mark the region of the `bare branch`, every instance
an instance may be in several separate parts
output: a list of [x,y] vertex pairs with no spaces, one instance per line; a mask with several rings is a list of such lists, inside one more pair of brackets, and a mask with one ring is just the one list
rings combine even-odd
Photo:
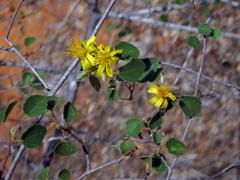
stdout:
[[[160,20],[156,20],[153,18],[145,18],[141,16],[132,15],[129,13],[121,13],[111,12],[110,14],[109,12],[109,17],[113,18],[129,20],[132,21],[144,24],[146,24],[158,27],[159,26],[164,26],[164,27],[176,30],[180,30],[197,33],[198,32],[198,28],[190,26],[173,23],[158,21]],[[240,34],[236,34],[227,32],[223,32],[221,33],[222,37],[233,39],[240,40]]]
[[13,26],[14,21],[22,4],[24,1],[25,0],[21,0],[16,10],[13,15],[9,24],[8,29],[6,36],[6,39],[8,39],[12,28]]
[[224,168],[219,172],[211,176],[211,178],[215,178],[229,171],[234,168],[239,168],[240,166],[240,162],[235,162],[237,163],[233,163]]
[[119,159],[113,160],[100,166],[96,168],[90,169],[92,170],[87,171],[79,177],[78,176],[77,180],[80,180],[87,176],[92,174],[96,172],[105,168],[114,164],[120,163],[124,158],[125,157],[120,157]]

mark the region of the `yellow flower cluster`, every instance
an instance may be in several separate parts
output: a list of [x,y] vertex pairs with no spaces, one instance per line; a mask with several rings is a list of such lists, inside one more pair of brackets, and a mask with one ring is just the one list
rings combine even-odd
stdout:
[[147,92],[150,93],[155,94],[155,96],[150,99],[149,102],[149,103],[157,108],[165,110],[167,108],[169,100],[174,101],[176,100],[176,98],[170,90],[168,86],[166,86],[162,85],[158,86],[155,84],[151,84],[148,88]]
[[101,44],[97,46],[95,41],[97,37],[93,36],[91,38],[85,41],[81,40],[82,39],[77,40],[73,40],[72,44],[71,45],[68,49],[67,55],[75,57],[79,59],[81,63],[83,70],[87,71],[88,70],[96,70],[96,75],[99,77],[104,77],[105,75],[108,77],[112,77],[113,75],[113,66],[118,63],[119,59],[117,55],[122,53],[122,50],[116,50],[110,46],[109,45],[105,46]]

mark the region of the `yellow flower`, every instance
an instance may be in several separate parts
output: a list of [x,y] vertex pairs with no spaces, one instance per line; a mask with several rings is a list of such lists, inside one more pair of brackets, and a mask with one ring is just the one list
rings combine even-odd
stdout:
[[118,63],[119,59],[116,55],[122,53],[122,50],[116,50],[114,49],[110,46],[109,45],[105,46],[101,44],[97,47],[97,49],[94,64],[97,68],[96,75],[99,77],[103,77],[104,73],[105,75],[106,73],[107,77],[112,77],[113,75],[113,71],[112,69],[114,65]]
[[75,57],[79,59],[84,70],[86,70],[92,67],[95,60],[94,56],[96,49],[95,41],[96,37],[94,36],[93,36],[88,40],[84,41],[80,39],[78,41],[77,39],[73,40],[72,44],[71,45],[68,49],[67,55]]
[[162,85],[158,86],[155,84],[151,84],[148,88],[147,92],[150,93],[155,94],[155,96],[150,99],[149,102],[149,103],[157,108],[163,109],[164,110],[167,108],[169,100],[174,101],[176,100],[176,97],[170,92],[169,87]]

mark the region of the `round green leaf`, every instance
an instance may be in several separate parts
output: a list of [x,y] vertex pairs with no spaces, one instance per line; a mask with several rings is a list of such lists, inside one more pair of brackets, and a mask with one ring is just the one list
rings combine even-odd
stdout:
[[199,40],[196,36],[190,36],[187,41],[188,45],[189,45],[194,48],[201,48],[202,46],[201,42]]
[[160,173],[166,170],[166,166],[164,162],[162,161],[161,156],[162,155],[154,154],[152,158],[152,169],[156,172]]
[[138,49],[139,48],[137,48],[133,45],[127,42],[123,41],[121,42],[114,47],[117,49],[122,49],[123,51],[120,55],[120,59],[124,60],[132,58],[134,58],[138,57],[140,53]]
[[150,118],[148,127],[152,129],[159,128],[160,128],[163,121],[162,115],[163,116],[162,112],[158,111],[160,112],[157,112],[154,116]]
[[160,21],[164,22],[168,22],[168,15],[166,14],[162,14],[160,17]]
[[186,0],[176,0],[176,4],[182,5],[186,3]]
[[156,144],[161,144],[161,143],[163,136],[161,132],[153,132],[153,139]]
[[76,119],[77,119],[78,115],[78,112],[76,108],[71,102],[67,102],[67,103],[64,107],[64,113],[63,111],[64,119],[67,121],[72,121]]
[[12,101],[14,102],[11,102],[5,110],[0,112],[0,122],[5,122],[9,114],[17,103],[17,101]]
[[47,110],[48,104],[48,98],[46,96],[36,95],[32,95],[34,96],[30,96],[26,101],[23,106],[23,109],[24,113],[31,117],[37,117],[41,115]]
[[183,155],[185,153],[186,147],[182,142],[176,139],[172,138],[170,139],[169,139],[166,145],[167,148],[169,153],[176,155]]
[[64,142],[60,142],[55,149],[55,153],[62,156],[69,156],[75,153],[76,151],[77,153],[77,149],[76,147],[73,143],[65,141]]
[[211,34],[210,34],[213,39],[216,40],[220,39],[221,35],[221,31],[219,29],[215,28],[213,28]]
[[198,32],[203,35],[209,35],[212,31],[208,24],[203,24],[198,27]]
[[48,168],[44,168],[37,177],[37,180],[48,180]]
[[193,96],[182,96],[180,102],[180,106],[183,111],[187,117],[191,118],[197,115],[201,112],[201,101],[199,97]]
[[96,76],[90,75],[89,77],[89,81],[91,85],[97,92],[101,89],[101,85],[100,81]]
[[127,121],[125,127],[125,128],[127,135],[131,137],[131,136],[133,137],[138,136],[138,135],[141,131],[144,126],[144,124],[143,120],[139,119],[130,119],[128,120]]
[[67,169],[63,169],[59,172],[58,176],[58,180],[70,180],[71,179],[70,174],[70,173]]
[[40,145],[42,142],[47,131],[45,127],[41,125],[37,124],[31,127],[25,132],[24,133],[21,138],[22,142],[23,145],[28,148],[34,148]]
[[145,71],[146,67],[145,63],[142,61],[138,59],[134,59],[127,64],[119,68],[119,78],[128,82],[138,82],[141,77]]
[[125,156],[129,155],[130,153],[136,146],[134,142],[130,140],[123,140],[119,145],[119,149],[121,154]]
[[31,45],[37,40],[36,37],[27,37],[26,39],[25,37],[24,44],[26,46],[30,46]]

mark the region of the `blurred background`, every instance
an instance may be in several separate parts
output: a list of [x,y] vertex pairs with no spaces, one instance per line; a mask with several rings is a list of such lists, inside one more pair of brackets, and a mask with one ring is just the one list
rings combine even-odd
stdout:
[[[219,28],[222,32],[221,38],[217,40],[208,39],[203,74],[211,78],[201,78],[200,85],[200,91],[203,106],[200,118],[194,120],[186,140],[187,153],[178,160],[171,179],[205,179],[229,165],[240,161],[240,98],[239,93],[240,79],[240,1],[187,1],[181,5],[174,0],[122,0],[117,2],[97,34],[97,43],[114,45],[122,41],[129,41],[141,50],[141,57],[155,57],[164,64],[164,84],[177,86],[180,95],[193,95],[196,81],[196,74],[189,72],[185,72],[168,65],[168,63],[185,67],[197,73],[202,55],[202,49],[192,49],[187,43],[187,38],[191,35],[196,34],[196,28],[207,21],[211,26]],[[21,7],[13,25],[9,39],[22,54],[39,72],[52,88],[74,60],[66,55],[66,50],[69,46],[73,38],[86,38],[92,30],[100,15],[105,11],[109,1],[105,0],[25,0]],[[79,67],[71,75],[57,94],[65,101],[72,100],[80,113],[78,120],[71,123],[71,127],[77,135],[85,140],[90,153],[92,167],[96,167],[106,162],[116,159],[121,156],[114,146],[124,135],[123,126],[127,119],[133,117],[145,117],[154,110],[148,103],[148,97],[146,91],[148,84],[137,84],[131,101],[119,99],[115,102],[108,102],[106,95],[106,82],[102,82],[102,88],[98,93],[92,88],[87,78],[80,82],[78,88],[73,88],[71,85],[79,71]],[[0,167],[6,158],[11,137],[10,131],[14,126],[17,130],[16,139],[20,139],[21,135],[35,120],[27,117],[22,113],[22,106],[27,97],[34,94],[47,94],[39,84],[29,86],[23,77],[26,72],[30,72],[22,60],[11,52],[0,50],[0,108],[6,107],[11,101],[17,100],[18,104],[5,124],[0,124]],[[142,179],[145,175],[145,165],[138,158],[129,158],[118,164],[114,165],[86,177],[86,179]],[[46,138],[42,146],[25,152],[16,169],[12,179],[35,179],[48,142]],[[50,177],[54,177],[61,168],[69,168],[73,180],[85,171],[85,158],[83,152],[79,150],[78,154],[70,157],[55,156],[50,166]],[[181,137],[186,126],[187,120],[178,106],[165,114],[162,130],[172,137]],[[12,15],[19,4],[19,0],[0,0],[0,46],[9,47],[4,38]],[[240,179],[240,167],[230,170],[215,179],[234,180]],[[158,174],[153,173],[147,179],[164,179],[166,173]],[[120,87],[120,97],[128,97],[128,90],[124,87]],[[11,153],[15,154],[19,146],[17,142],[11,149]],[[235,87],[217,83],[213,79],[231,84]],[[6,167],[10,165],[12,156],[8,159]],[[173,156],[167,156],[168,161],[172,162]],[[49,133],[48,139],[54,134]],[[44,121],[49,122],[48,117]]]

